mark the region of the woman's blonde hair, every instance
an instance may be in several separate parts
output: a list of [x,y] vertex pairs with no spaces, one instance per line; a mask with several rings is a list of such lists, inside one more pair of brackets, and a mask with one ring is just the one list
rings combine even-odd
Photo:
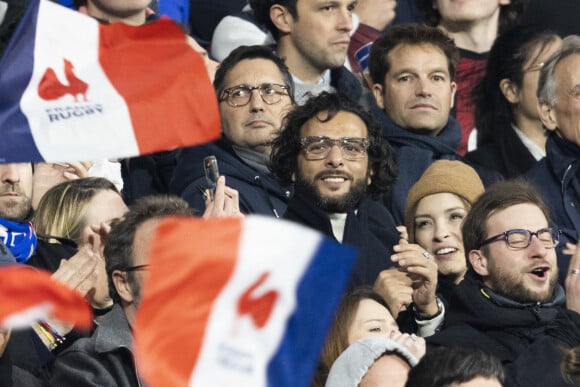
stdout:
[[112,182],[104,178],[98,177],[89,177],[65,182],[57,185],[48,190],[41,199],[32,219],[35,231],[40,236],[67,238],[73,241],[79,246],[82,241],[82,236],[85,225],[85,217],[86,207],[93,197],[100,192],[109,190],[115,192],[120,195],[119,191]]

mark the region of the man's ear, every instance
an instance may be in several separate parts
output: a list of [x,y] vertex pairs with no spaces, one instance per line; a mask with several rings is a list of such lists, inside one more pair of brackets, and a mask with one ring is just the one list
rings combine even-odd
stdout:
[[384,109],[383,88],[384,87],[380,84],[376,83],[372,85],[372,92],[376,102],[378,106],[382,109]]
[[537,107],[539,117],[543,124],[546,129],[552,131],[557,128],[557,122],[553,106],[552,106],[545,102],[539,102],[538,100]]
[[292,23],[294,20],[287,8],[279,4],[273,4],[270,9],[270,18],[275,27],[282,33],[287,33],[291,32],[292,28]]
[[455,96],[457,89],[457,83],[453,81],[451,82],[450,83],[450,97],[451,101],[450,102],[450,108],[453,108],[454,106],[455,100]]
[[129,284],[128,277],[127,278],[128,273],[118,270],[114,270],[112,273],[112,278],[115,289],[121,299],[129,304],[133,302],[133,296],[131,288]]
[[375,173],[374,174],[374,169],[371,168],[369,171],[367,178],[367,186],[371,186],[370,185],[372,182],[372,177],[373,177]]
[[489,276],[488,265],[488,260],[483,253],[479,250],[471,250],[468,255],[468,258],[471,265],[476,273],[483,277]]
[[515,104],[520,102],[520,100],[518,94],[518,89],[516,85],[510,80],[506,78],[505,78],[500,81],[499,86],[500,89],[505,98],[512,104]]

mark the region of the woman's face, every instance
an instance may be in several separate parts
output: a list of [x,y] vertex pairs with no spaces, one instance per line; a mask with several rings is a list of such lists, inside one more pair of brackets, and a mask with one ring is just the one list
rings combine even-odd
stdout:
[[530,59],[524,64],[523,73],[522,84],[517,94],[517,99],[513,109],[514,115],[514,120],[518,126],[523,126],[518,123],[524,120],[540,121],[537,109],[537,98],[536,94],[540,71],[543,64],[561,45],[561,39],[558,38],[546,46],[540,51],[541,47],[537,47],[531,52]]
[[389,337],[390,333],[394,331],[399,332],[399,328],[388,309],[379,303],[371,299],[364,299],[359,302],[358,307],[352,322],[348,330],[348,343],[349,345],[362,338],[370,336],[378,336]]
[[419,201],[414,218],[415,241],[433,256],[437,262],[439,274],[457,276],[456,284],[462,279],[466,271],[466,260],[461,230],[462,223],[467,213],[466,205],[457,195],[450,193],[437,193],[425,197]]
[[[85,208],[85,222],[83,231],[81,244],[92,243],[93,238],[98,238],[97,234],[91,229],[91,225],[98,225],[102,223],[110,224],[111,220],[121,217],[126,213],[128,209],[119,194],[111,190],[102,190],[95,195],[89,202]],[[104,257],[100,257],[98,264],[98,275],[94,290],[88,297],[92,306],[96,308],[103,308],[108,306],[113,302],[110,298]]]

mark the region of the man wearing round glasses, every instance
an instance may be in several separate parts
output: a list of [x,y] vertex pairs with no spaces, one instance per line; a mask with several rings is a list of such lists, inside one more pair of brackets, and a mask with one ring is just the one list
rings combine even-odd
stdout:
[[394,180],[395,172],[390,150],[382,138],[379,126],[362,108],[339,94],[324,92],[315,97],[311,97],[303,106],[298,106],[287,116],[284,130],[274,142],[272,152],[272,169],[283,185],[294,183],[295,195],[289,202],[285,218],[308,226],[320,231],[342,243],[349,244],[359,249],[359,257],[351,279],[353,285],[372,285],[380,271],[393,265],[390,259],[392,246],[397,244],[399,238],[392,217],[385,207],[373,201],[389,190]]
[[240,209],[243,213],[256,213],[279,217],[284,213],[287,201],[292,192],[289,186],[283,187],[271,176],[268,167],[271,143],[281,130],[282,120],[286,113],[293,108],[293,80],[284,62],[265,46],[242,46],[233,51],[221,64],[214,79],[214,86],[219,103],[222,132],[222,138],[211,143],[183,150],[178,159],[178,164],[170,185],[171,192],[180,195],[193,207],[203,211],[205,204],[203,193],[206,186],[205,175],[202,165],[203,160],[206,156],[215,155],[219,165],[219,172],[226,177],[228,186],[238,190]]
[[[457,346],[481,349],[494,355],[501,359],[506,371],[506,386],[567,386],[560,373],[563,347],[580,345],[580,315],[574,309],[573,294],[566,295],[558,280],[558,266],[555,249],[559,239],[559,230],[550,227],[549,211],[540,194],[527,182],[520,180],[507,180],[490,186],[475,203],[465,219],[462,230],[469,271],[465,278],[454,290],[443,331],[427,339],[429,344],[439,346]],[[569,275],[579,275],[570,267]]]

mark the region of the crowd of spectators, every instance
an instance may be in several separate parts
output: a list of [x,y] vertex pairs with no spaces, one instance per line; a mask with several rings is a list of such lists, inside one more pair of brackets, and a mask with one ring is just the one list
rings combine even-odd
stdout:
[[[357,248],[358,257],[312,377],[311,386],[565,386],[580,380],[580,52],[580,29],[571,14],[580,12],[580,6],[565,1],[521,0],[251,0],[247,1],[53,0],[105,23],[121,22],[137,26],[168,16],[181,25],[193,49],[201,54],[214,87],[221,120],[221,137],[210,143],[118,160],[71,160],[66,163],[0,164],[0,264],[20,264],[51,272],[53,278],[81,292],[94,310],[94,326],[86,332],[57,319],[41,320],[22,331],[0,331],[0,386],[146,386],[134,357],[132,330],[148,270],[148,249],[160,219],[166,216],[239,217],[254,214],[291,221],[316,230],[334,241]],[[0,56],[4,51],[30,1],[0,0]],[[207,180],[203,160],[215,155],[222,176],[211,185]]]

